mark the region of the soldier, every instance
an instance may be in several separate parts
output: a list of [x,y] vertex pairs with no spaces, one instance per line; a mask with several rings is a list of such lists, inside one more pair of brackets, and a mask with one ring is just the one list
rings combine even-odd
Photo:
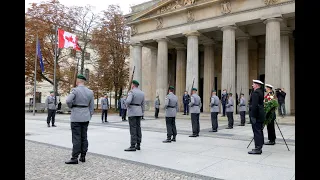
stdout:
[[[269,141],[266,143],[263,144],[267,145],[275,145],[276,136],[275,129],[274,121],[276,118],[276,114],[277,113],[273,112],[273,118],[271,122],[267,125],[268,139]],[[264,97],[264,98],[268,98],[269,95],[274,96],[273,89],[272,91],[273,87],[273,86],[269,84],[265,84],[265,88],[267,93]]]
[[200,128],[199,120],[200,110],[202,106],[201,99],[196,93],[197,92],[197,88],[193,88],[192,91],[191,100],[189,104],[190,108],[191,117],[192,127],[193,134],[188,137],[197,137],[199,136]]
[[224,117],[226,113],[226,109],[227,99],[227,93],[225,88],[222,93],[221,102],[222,103],[223,115],[220,117]]
[[87,132],[89,123],[91,119],[94,112],[94,96],[92,90],[88,89],[84,84],[87,79],[81,74],[77,76],[77,82],[76,80],[77,87],[72,89],[71,93],[66,97],[66,102],[69,108],[71,108],[71,114],[70,118],[71,120],[72,142],[73,146],[72,151],[72,156],[70,160],[65,162],[67,164],[78,164],[78,157],[81,153],[79,161],[85,162],[85,158],[88,148]]
[[159,96],[157,96],[155,102],[155,118],[158,118],[159,111],[160,101]]
[[139,82],[135,80],[133,80],[131,86],[131,90],[128,92],[128,96],[125,103],[127,108],[129,121],[131,140],[131,146],[128,148],[124,150],[127,151],[133,151],[140,150],[141,138],[142,138],[141,127],[141,118],[144,114],[144,109],[145,97],[144,92],[143,92],[138,88],[139,84]]
[[190,96],[187,91],[185,91],[183,97],[184,110],[184,114],[182,115],[189,115],[189,105],[188,105],[190,101]]
[[[165,143],[171,143],[171,141],[176,141],[176,137],[177,133],[175,122],[176,114],[178,110],[178,99],[176,95],[174,93],[173,95],[174,88],[175,87],[171,86],[169,88],[169,93],[166,97],[165,102],[165,113],[167,132],[167,139],[162,142]],[[171,138],[172,136],[172,140]]]
[[47,126],[50,127],[50,120],[52,124],[52,127],[56,127],[55,122],[56,106],[55,98],[54,93],[54,91],[50,91],[50,95],[47,98],[45,102],[46,107],[48,111],[47,122]]
[[233,116],[234,106],[234,101],[232,97],[232,93],[228,93],[228,101],[226,105],[226,112],[228,120],[228,127],[225,129],[233,129],[234,120]]
[[126,120],[127,108],[125,103],[126,95],[123,95],[121,99],[120,98],[121,104],[122,117],[122,121],[128,121]]
[[216,90],[213,90],[212,93],[210,105],[211,109],[210,107],[211,114],[212,130],[208,132],[217,132],[218,126],[218,119],[217,119],[219,111],[219,103],[220,101],[218,96],[216,96]]
[[263,126],[263,122],[265,118],[264,107],[264,100],[263,91],[260,87],[264,84],[259,80],[253,80],[253,90],[254,90],[251,94],[251,96],[249,102],[249,113],[250,119],[252,126],[252,128],[254,135],[255,148],[248,152],[250,154],[261,154],[262,152],[262,148],[264,143]]
[[105,116],[105,122],[109,122],[107,121],[107,117],[109,105],[107,93],[103,94],[105,95],[104,98],[101,99],[101,103],[102,115],[102,123],[104,122],[103,119]]
[[244,95],[242,92],[240,95],[239,111],[240,112],[241,124],[238,126],[245,126],[245,122],[246,106],[246,101],[244,97]]

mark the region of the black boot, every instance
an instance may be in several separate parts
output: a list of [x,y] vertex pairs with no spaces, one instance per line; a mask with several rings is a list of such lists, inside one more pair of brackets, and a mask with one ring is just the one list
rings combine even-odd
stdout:
[[176,142],[176,137],[174,136],[171,140],[171,141]]
[[249,151],[248,154],[260,154],[258,155],[262,154],[262,149],[260,148],[255,148],[257,149],[252,149],[252,151]]
[[211,130],[208,132],[217,132],[217,130]]
[[136,151],[136,147],[134,146],[130,146],[130,147],[124,150],[125,151]]
[[79,161],[84,162],[85,162],[85,158],[86,154],[81,154],[79,160]]
[[47,127],[50,127],[50,124],[47,124]]
[[78,164],[78,159],[76,158],[71,158],[71,159],[65,162],[65,164]]
[[193,134],[188,137],[197,137],[197,135]]
[[58,127],[56,125],[52,124],[52,127]]
[[141,148],[140,149],[140,144],[138,142],[135,148],[137,149],[135,150],[140,150]]
[[265,145],[275,145],[275,141],[269,141],[265,143],[263,144]]
[[171,143],[171,139],[167,139],[162,142],[164,143]]

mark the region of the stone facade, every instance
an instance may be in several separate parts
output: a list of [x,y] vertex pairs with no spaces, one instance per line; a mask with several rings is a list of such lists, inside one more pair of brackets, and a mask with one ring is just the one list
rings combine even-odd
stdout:
[[137,48],[135,44],[139,44],[142,52],[135,50],[131,51],[131,65],[142,70],[134,77],[143,82],[142,90],[146,92],[146,99],[148,103],[148,109],[152,109],[155,96],[158,95],[163,103],[169,84],[176,87],[176,94],[179,98],[180,110],[182,112],[182,95],[185,90],[190,91],[194,78],[194,87],[198,88],[198,93],[203,100],[203,111],[208,112],[209,99],[212,89],[216,89],[219,96],[223,89],[231,90],[234,95],[244,93],[247,100],[253,79],[259,79],[278,88],[284,88],[287,94],[286,101],[286,109],[289,114],[295,112],[294,97],[294,39],[291,34],[295,29],[295,0],[289,0],[180,0],[154,0],[132,7],[132,13],[126,15],[127,23],[131,28],[131,37],[132,49]]

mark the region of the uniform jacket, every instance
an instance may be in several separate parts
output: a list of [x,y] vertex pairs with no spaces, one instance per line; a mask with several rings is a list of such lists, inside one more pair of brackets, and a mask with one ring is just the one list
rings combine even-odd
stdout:
[[144,116],[145,95],[143,91],[136,87],[137,88],[133,88],[130,92],[129,90],[128,96],[125,102],[127,109],[128,117],[140,116]]
[[190,95],[189,94],[185,95],[184,93],[183,98],[183,102],[184,104],[188,104],[190,101]]
[[165,103],[165,107],[164,105],[165,111],[165,117],[176,117],[176,114],[178,110],[178,99],[176,95],[175,95],[171,92],[166,96]]
[[224,111],[229,112],[234,112],[234,101],[232,97],[229,97],[228,99],[228,103],[226,105],[226,110]]
[[[93,92],[85,86],[84,85],[80,85],[75,88],[72,89],[71,93],[67,96],[66,101],[66,103],[71,110],[71,117],[70,115],[71,122],[85,122],[90,121],[92,116],[94,112],[94,99]],[[86,106],[88,107],[73,107],[74,105]]]
[[191,95],[191,100],[189,104],[190,108],[190,113],[200,113],[200,110],[202,106],[201,99],[198,95],[198,94],[195,93]]
[[219,104],[220,100],[219,100],[218,96],[215,95],[211,97],[210,105],[211,109],[210,107],[210,112],[219,112]]
[[47,97],[45,103],[46,108],[52,110],[56,110],[55,99],[55,97],[50,95],[50,96]]
[[264,98],[263,94],[264,94],[262,89],[260,88],[255,90],[254,90],[251,95],[249,102],[249,116],[255,118],[257,122],[263,122],[265,120],[264,103]]
[[160,102],[159,98],[156,98],[155,103],[155,108],[159,108],[160,104]]
[[222,93],[221,96],[221,102],[222,104],[226,104],[227,100],[227,93]]
[[101,109],[106,110],[110,109],[109,108],[109,105],[108,98],[102,98],[101,101]]
[[121,106],[121,109],[127,109],[125,102],[125,98],[121,98],[120,101],[121,105],[120,103]]
[[246,105],[246,101],[244,97],[243,96],[240,100],[239,107],[239,111],[246,111],[247,110]]

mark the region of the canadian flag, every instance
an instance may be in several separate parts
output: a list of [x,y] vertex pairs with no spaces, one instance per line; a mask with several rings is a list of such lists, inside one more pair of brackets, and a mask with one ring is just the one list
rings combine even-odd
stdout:
[[58,29],[58,48],[67,48],[71,47],[76,50],[80,50],[80,48],[78,44],[78,39],[75,34],[70,33],[65,31],[61,29]]

